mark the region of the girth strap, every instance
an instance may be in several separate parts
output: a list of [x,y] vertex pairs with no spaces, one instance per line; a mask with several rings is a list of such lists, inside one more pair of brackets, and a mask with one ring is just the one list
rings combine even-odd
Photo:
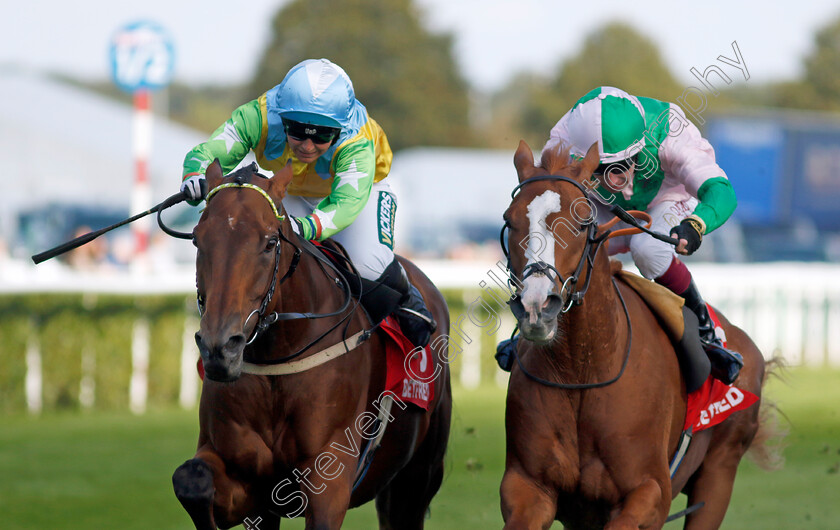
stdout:
[[243,362],[242,368],[242,372],[257,375],[285,375],[303,372],[350,352],[367,340],[370,336],[369,331],[363,330],[343,341],[329,347],[303,359],[283,364],[256,364],[248,362]]
[[393,402],[391,395],[386,393],[382,398],[381,406],[377,419],[378,431],[376,437],[369,441],[360,457],[353,483],[352,491],[354,491],[364,478],[373,460],[374,454],[379,447],[384,436],[388,423]]
[[673,478],[687,451],[692,440],[693,434],[693,427],[691,427],[681,433],[678,443],[677,451],[672,460],[669,466],[670,477]]

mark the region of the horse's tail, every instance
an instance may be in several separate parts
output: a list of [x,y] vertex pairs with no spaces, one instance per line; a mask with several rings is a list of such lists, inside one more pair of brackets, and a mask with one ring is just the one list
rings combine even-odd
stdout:
[[764,374],[762,378],[762,393],[758,418],[759,428],[750,446],[748,453],[751,460],[764,470],[777,470],[784,466],[784,457],[782,453],[785,447],[785,439],[788,433],[786,429],[780,425],[779,418],[785,416],[776,403],[765,396],[764,389],[769,377],[776,377],[783,380],[786,365],[783,359],[779,357],[775,357],[766,362]]

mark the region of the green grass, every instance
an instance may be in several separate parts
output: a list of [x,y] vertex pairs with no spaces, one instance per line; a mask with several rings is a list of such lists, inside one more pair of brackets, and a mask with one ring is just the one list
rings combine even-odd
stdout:
[[771,378],[766,394],[777,401],[788,420],[781,419],[780,426],[789,431],[785,442],[787,446],[783,453],[786,461],[782,469],[770,472],[761,471],[750,460],[742,464],[737,478],[732,501],[724,524],[725,528],[783,529],[840,529],[840,411],[840,370],[811,370],[797,369],[790,372],[785,383]]
[[[197,432],[197,415],[194,411],[154,410],[139,418],[126,413],[63,413],[36,418],[0,416],[0,527],[7,529],[162,529],[191,528],[190,522],[172,493],[171,472],[193,453]],[[772,379],[767,393],[778,402],[791,421],[783,423],[790,431],[784,469],[766,473],[747,460],[741,467],[724,529],[840,529],[840,371],[792,369],[786,384]],[[456,390],[452,436],[447,461],[447,473],[442,489],[433,502],[429,529],[501,528],[498,491],[504,465],[504,391],[489,386],[473,391]],[[344,527],[352,530],[376,528],[372,504],[348,513]],[[300,520],[283,523],[282,528],[303,528]],[[679,510],[686,502],[679,497],[671,511]],[[672,523],[665,528],[679,528],[682,523]]]

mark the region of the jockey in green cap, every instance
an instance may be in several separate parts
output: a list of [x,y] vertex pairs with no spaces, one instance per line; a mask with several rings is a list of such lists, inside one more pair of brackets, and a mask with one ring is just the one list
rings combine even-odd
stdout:
[[[699,318],[701,340],[712,364],[712,375],[729,385],[736,379],[743,364],[742,356],[723,347],[704,301],[689,271],[678,255],[690,255],[698,249],[704,236],[721,226],[735,210],[737,200],[726,175],[716,162],[713,148],[677,105],[649,98],[633,96],[619,89],[605,86],[593,89],[581,98],[553,127],[543,151],[569,149],[571,158],[582,159],[593,144],[598,144],[600,164],[593,174],[599,184],[590,193],[600,224],[611,219],[610,206],[617,205],[625,209],[646,211],[652,218],[651,230],[670,233],[678,245],[672,246],[643,233],[612,238],[609,248],[611,254],[629,251],[642,275],[659,283],[685,299],[685,303]],[[499,344],[497,356],[503,365],[518,336]]]

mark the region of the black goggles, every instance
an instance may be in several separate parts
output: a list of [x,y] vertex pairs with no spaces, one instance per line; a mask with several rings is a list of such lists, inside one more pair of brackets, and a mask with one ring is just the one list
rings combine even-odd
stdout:
[[309,139],[318,144],[331,143],[340,135],[340,128],[308,124],[286,119],[282,120],[286,135],[297,140],[302,141]]
[[600,164],[593,172],[593,174],[598,174],[603,175],[609,173],[625,172],[635,165],[638,157],[638,153],[626,159],[609,163]]

